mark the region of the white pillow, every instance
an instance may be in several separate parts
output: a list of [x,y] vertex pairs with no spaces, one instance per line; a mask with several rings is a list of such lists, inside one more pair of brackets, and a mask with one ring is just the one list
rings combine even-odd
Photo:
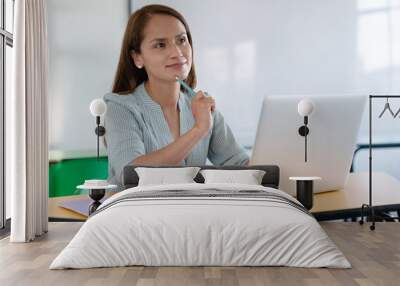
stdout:
[[206,183],[233,183],[244,184],[257,185],[261,185],[262,179],[266,172],[262,170],[249,169],[247,170],[223,170],[208,169],[200,171],[200,172],[204,178]]
[[156,168],[136,167],[135,170],[138,175],[139,179],[138,186],[155,185],[173,184],[190,183],[195,183],[194,179],[201,168],[197,167],[191,167],[169,168]]

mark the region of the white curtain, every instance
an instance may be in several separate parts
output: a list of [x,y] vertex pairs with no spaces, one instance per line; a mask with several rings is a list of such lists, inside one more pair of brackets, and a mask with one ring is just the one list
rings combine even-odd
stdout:
[[48,198],[48,139],[47,100],[48,60],[47,37],[47,20],[45,0],[16,0],[15,4],[14,41],[13,53],[14,59],[13,84],[13,91],[10,99],[10,108],[6,114],[8,142],[6,159],[9,170],[9,184],[11,191],[11,231],[10,242],[26,242],[30,241],[46,232],[48,228],[47,202]]

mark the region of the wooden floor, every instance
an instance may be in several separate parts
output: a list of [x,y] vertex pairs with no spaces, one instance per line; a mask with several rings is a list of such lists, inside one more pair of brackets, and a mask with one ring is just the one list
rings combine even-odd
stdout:
[[367,225],[361,226],[356,223],[334,222],[320,223],[349,260],[354,268],[348,270],[336,269],[314,269],[279,267],[130,267],[77,270],[48,270],[49,264],[79,229],[81,223],[58,223],[49,224],[49,233],[43,237],[31,243],[25,244],[10,244],[8,237],[0,241],[0,285],[50,285],[54,286],[65,285],[71,286],[80,285],[165,285],[169,286],[188,285],[304,285],[400,285],[400,223],[377,223],[376,231],[370,231]]

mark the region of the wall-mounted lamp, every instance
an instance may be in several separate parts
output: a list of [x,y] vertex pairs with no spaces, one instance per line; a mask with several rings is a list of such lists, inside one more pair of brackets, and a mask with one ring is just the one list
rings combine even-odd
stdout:
[[97,158],[99,161],[99,137],[104,135],[105,133],[105,127],[100,125],[100,116],[102,116],[106,113],[107,107],[107,106],[103,99],[94,99],[90,104],[90,111],[92,115],[96,118],[96,122],[97,126],[95,130],[95,134],[97,135]]
[[310,131],[308,127],[307,128],[308,122],[308,116],[312,113],[314,109],[314,105],[312,101],[308,99],[302,99],[298,104],[298,113],[302,116],[304,117],[304,125],[299,128],[298,131],[300,135],[305,137],[305,162],[307,162],[307,135],[308,135]]

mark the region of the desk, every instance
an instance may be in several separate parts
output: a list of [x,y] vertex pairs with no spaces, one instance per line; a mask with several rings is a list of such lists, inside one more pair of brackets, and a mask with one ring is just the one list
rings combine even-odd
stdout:
[[69,196],[49,198],[48,203],[48,211],[49,221],[84,221],[88,218],[76,212],[69,210],[58,205],[58,203],[71,200],[78,200],[87,199],[89,195],[78,195],[76,196]]
[[[48,201],[48,213],[49,221],[57,222],[64,221],[85,221],[88,217],[73,211],[65,208],[58,205],[58,203],[67,201],[78,200],[85,200],[90,199],[88,195],[77,195],[73,196],[68,196],[49,198]],[[115,194],[115,191],[106,191],[105,198]]]
[[[311,210],[317,220],[328,220],[354,218],[359,217],[362,203],[369,203],[369,176],[368,172],[362,172],[358,173],[350,173],[344,189],[336,191],[314,194],[314,206]],[[379,172],[373,172],[372,177],[373,190],[372,197],[372,202],[377,213],[383,212],[396,211],[400,210],[400,181],[393,177],[385,173]]]
[[[360,216],[361,204],[369,202],[369,197],[368,172],[363,172],[359,173],[350,173],[346,184],[343,190],[321,193],[314,195],[314,206],[311,210],[317,220],[329,220],[355,218]],[[395,211],[400,210],[400,181],[391,176],[384,173],[375,172],[372,177],[373,187],[373,203],[377,212]],[[87,220],[85,216],[79,214],[61,207],[57,205],[58,201],[88,199],[87,195],[74,196],[49,198],[49,207],[48,212],[50,221],[82,221]]]

